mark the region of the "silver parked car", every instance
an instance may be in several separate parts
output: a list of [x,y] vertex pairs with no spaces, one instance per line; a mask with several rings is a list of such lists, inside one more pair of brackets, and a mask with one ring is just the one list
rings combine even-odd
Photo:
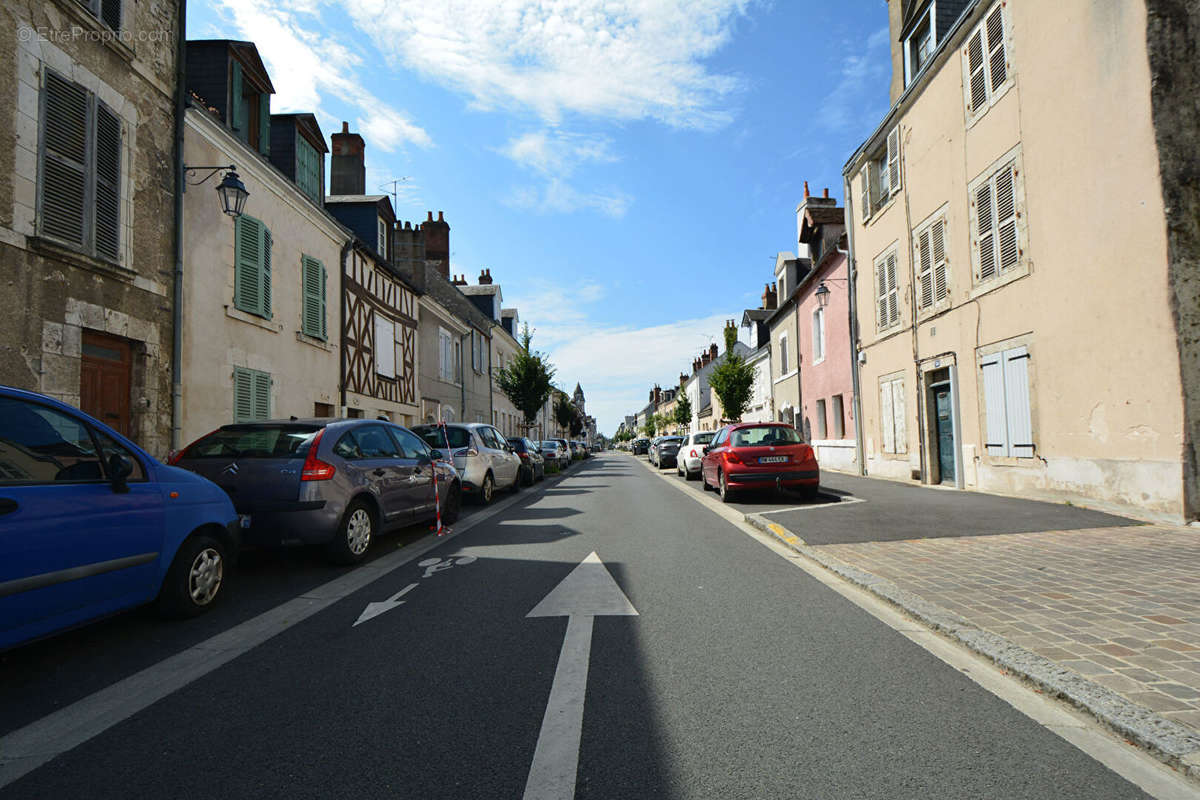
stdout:
[[570,461],[570,456],[559,440],[550,439],[539,442],[542,455],[546,462],[553,463],[557,465],[560,469],[566,467]]
[[412,429],[430,446],[449,451],[460,477],[464,494],[476,498],[485,505],[491,503],[497,489],[506,489],[516,492],[520,487],[519,477],[521,461],[503,435],[492,426],[482,423],[448,423],[444,425],[429,424],[416,426]]
[[692,480],[699,476],[701,471],[701,460],[704,454],[704,447],[710,443],[715,436],[715,431],[701,431],[688,434],[679,445],[676,462],[677,474],[683,476],[688,480]]
[[461,483],[449,461],[406,428],[384,421],[313,419],[292,419],[226,425],[190,444],[170,462],[210,479],[228,493],[240,518],[244,542],[260,544],[325,544],[333,561],[352,564],[364,558],[373,538],[385,528],[409,525],[435,516],[434,472],[435,468],[443,522],[456,519],[461,501]]

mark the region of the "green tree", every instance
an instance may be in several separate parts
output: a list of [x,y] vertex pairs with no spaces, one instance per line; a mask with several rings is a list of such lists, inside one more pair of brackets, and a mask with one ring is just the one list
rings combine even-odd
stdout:
[[572,405],[574,412],[569,428],[570,434],[573,438],[579,437],[581,435],[584,428],[584,419],[582,414],[577,408]]
[[675,423],[685,428],[691,423],[692,409],[690,400],[686,394],[681,390],[678,397],[676,406],[674,410],[673,419]]
[[576,408],[570,401],[565,393],[558,391],[555,396],[553,411],[558,426],[563,429],[569,431],[577,412]]
[[646,437],[654,437],[657,431],[658,417],[654,414],[649,414],[642,428],[643,432]]
[[526,427],[535,425],[538,414],[554,390],[552,383],[555,370],[544,354],[531,350],[532,334],[526,322],[521,333],[521,347],[509,364],[496,374],[496,385],[523,415]]
[[731,421],[740,421],[749,404],[751,391],[755,378],[755,368],[730,348],[724,358],[710,374],[709,383],[721,403],[724,419]]

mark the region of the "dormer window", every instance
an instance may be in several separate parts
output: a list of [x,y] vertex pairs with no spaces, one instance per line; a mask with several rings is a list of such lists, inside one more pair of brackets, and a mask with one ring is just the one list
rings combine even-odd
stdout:
[[269,154],[270,132],[270,93],[247,75],[243,65],[234,57],[231,61],[230,79],[229,125],[241,139],[264,155]]
[[927,64],[936,48],[936,25],[935,2],[931,2],[926,9],[921,12],[915,25],[904,41],[905,86],[908,86]]

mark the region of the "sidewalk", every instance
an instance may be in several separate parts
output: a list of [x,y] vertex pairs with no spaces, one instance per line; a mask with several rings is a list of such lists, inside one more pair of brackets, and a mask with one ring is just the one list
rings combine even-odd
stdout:
[[1196,778],[1200,778],[1200,563],[1200,531],[1163,526],[1109,527],[992,535],[813,545],[806,544],[768,518],[747,513],[747,520],[846,578],[865,587],[1050,693],[1088,710],[1119,733]]

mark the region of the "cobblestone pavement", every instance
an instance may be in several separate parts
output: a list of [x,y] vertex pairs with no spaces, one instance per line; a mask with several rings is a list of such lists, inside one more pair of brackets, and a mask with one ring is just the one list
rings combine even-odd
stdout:
[[1151,525],[1145,526],[829,545],[815,549],[883,578],[1029,650],[1069,668],[1178,723],[1200,731],[1200,537],[1200,531]]

